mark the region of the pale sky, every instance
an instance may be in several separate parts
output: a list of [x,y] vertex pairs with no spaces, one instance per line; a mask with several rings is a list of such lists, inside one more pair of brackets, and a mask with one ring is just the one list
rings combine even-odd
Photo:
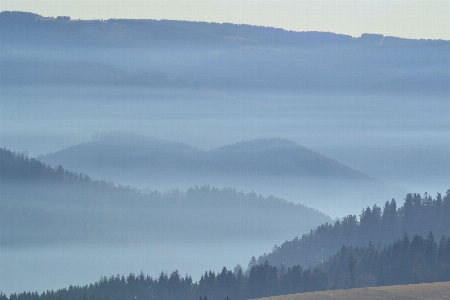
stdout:
[[390,0],[392,1],[376,0],[343,1],[339,0],[298,0],[284,1],[244,0],[240,1],[228,0],[168,0],[164,1],[122,0],[0,0],[0,10],[11,10],[32,12],[45,16],[57,16],[62,15],[69,16],[73,19],[102,19],[117,18],[140,19],[162,19],[200,21],[258,25],[276,27],[298,31],[327,31],[346,34],[357,37],[364,33],[376,33],[388,36],[395,36],[407,38],[422,38],[450,40],[450,0],[436,1]]

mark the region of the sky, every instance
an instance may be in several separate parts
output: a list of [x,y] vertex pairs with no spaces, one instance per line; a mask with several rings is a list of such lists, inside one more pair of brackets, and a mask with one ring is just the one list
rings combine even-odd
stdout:
[[244,0],[240,1],[228,0],[200,0],[196,1],[182,0],[149,1],[139,0],[28,0],[0,0],[0,11],[25,11],[53,17],[62,15],[69,16],[73,19],[105,19],[116,18],[139,19],[163,19],[245,24],[275,27],[298,31],[325,31],[345,34],[358,37],[363,33],[373,33],[415,39],[439,39],[450,40],[450,0],[440,1],[429,0],[425,1],[401,0],[360,0],[356,1],[328,0],[298,0],[284,1]]

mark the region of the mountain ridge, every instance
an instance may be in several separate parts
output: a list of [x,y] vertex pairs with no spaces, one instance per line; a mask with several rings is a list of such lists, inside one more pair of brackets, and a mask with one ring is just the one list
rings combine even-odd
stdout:
[[[31,12],[1,11],[0,16],[0,24],[6,29],[28,29],[34,25],[49,29],[51,25],[62,26],[68,25],[73,26],[88,26],[100,28],[100,30],[115,28],[118,34],[122,31],[121,37],[126,38],[123,33],[124,29],[131,30],[132,35],[136,34],[139,26],[150,28],[163,26],[166,33],[170,33],[177,38],[181,38],[185,35],[215,40],[221,40],[225,37],[225,41],[242,43],[281,42],[290,44],[331,45],[358,44],[362,46],[377,46],[404,43],[410,44],[416,42],[424,43],[435,42],[449,42],[445,40],[415,39],[409,39],[372,33],[364,33],[358,37],[330,32],[314,31],[300,31],[288,30],[281,28],[243,24],[223,23],[197,21],[142,19],[119,19],[97,20],[72,20],[69,16],[45,17]],[[116,43],[109,34],[103,41],[112,45]],[[160,34],[151,34],[152,38],[167,39],[167,37]],[[101,40],[95,42],[101,44]]]
[[90,174],[97,178],[102,178],[125,185],[135,186],[144,189],[170,190],[174,188],[179,189],[206,185],[222,187],[231,187],[248,192],[257,191],[265,195],[276,195],[285,199],[310,206],[331,215],[338,216],[354,211],[356,207],[371,205],[386,197],[403,196],[405,190],[372,178],[291,141],[279,139],[264,139],[243,142],[207,151],[170,142],[164,146],[159,147],[154,144],[150,147],[146,146],[147,141],[157,142],[162,140],[148,139],[144,136],[132,135],[134,139],[140,139],[139,143],[127,141],[126,135],[121,134],[115,137],[87,142],[39,158],[50,165],[64,165],[75,171]]
[[[118,150],[110,156],[113,162],[127,157],[127,163],[133,162],[133,159],[154,159],[157,165],[162,165],[155,159],[160,159],[168,164],[172,159],[179,163],[183,159],[192,159],[191,163],[186,161],[178,171],[184,171],[183,166],[190,168],[195,167],[193,164],[204,166],[206,171],[233,174],[233,168],[229,164],[236,165],[241,164],[238,169],[242,175],[247,173],[272,174],[277,171],[276,175],[315,176],[314,165],[310,165],[313,159],[315,164],[324,161],[325,166],[338,169],[328,174],[332,176],[338,174],[344,177],[356,179],[373,179],[368,175],[364,174],[287,139],[269,138],[244,141],[208,150],[203,150],[181,143],[132,134],[122,133],[111,133],[103,136],[98,139],[69,147],[65,149],[43,156],[38,157],[47,163],[65,165],[72,169],[76,168],[75,164],[82,165],[85,158],[102,160],[102,157],[107,156],[109,151]],[[292,166],[293,161],[285,161],[289,154],[299,160],[299,164]],[[304,164],[308,164],[307,168],[303,168],[302,173],[295,172],[295,168]],[[64,161],[65,156],[76,160],[71,162]],[[326,171],[317,176],[328,175]],[[136,165],[141,165],[145,162],[136,162]],[[242,165],[247,166],[248,170],[243,169]],[[289,168],[289,172],[286,172],[285,168]],[[89,164],[96,163],[91,160]],[[270,168],[267,170],[263,167]]]
[[[68,17],[46,18],[38,15],[18,12],[0,12],[0,39],[2,43],[2,64],[16,76],[12,78],[2,76],[0,84],[29,84],[35,82],[65,84],[72,82],[80,84],[99,83],[157,87],[161,86],[217,89],[250,88],[261,90],[295,91],[301,93],[329,93],[426,94],[447,95],[449,90],[448,54],[450,47],[450,41],[436,40],[413,40],[374,34],[362,34],[359,38],[328,32],[298,32],[275,28],[238,24],[159,20],[72,20]],[[19,61],[6,55],[10,52],[21,55]],[[28,74],[30,68],[37,70],[37,74]],[[32,61],[24,66],[21,61]],[[59,66],[57,70],[53,67],[55,62]]]
[[264,197],[253,192],[249,193],[239,192],[231,188],[215,188],[208,186],[192,187],[183,192],[177,189],[165,194],[155,191],[143,191],[133,188],[115,185],[102,180],[93,180],[87,175],[69,171],[61,166],[53,168],[34,158],[30,158],[3,148],[0,152],[0,189],[2,194],[1,209],[1,224],[0,247],[11,248],[17,247],[64,243],[122,244],[172,240],[176,241],[236,239],[274,239],[300,232],[306,232],[312,227],[326,221],[331,221],[330,217],[317,210],[273,196]]
[[[338,168],[342,169],[335,174],[338,175],[364,179],[375,179],[367,175],[362,173],[338,162],[333,159],[305,147],[287,139],[277,138],[263,138],[247,141],[242,141],[237,143],[216,148],[209,151],[210,154],[219,154],[225,152],[250,152],[254,155],[262,154],[260,158],[262,164],[268,160],[270,155],[276,156],[279,155],[297,152],[303,154],[305,157],[300,161],[300,165],[293,162],[285,164],[281,161],[283,165],[283,171],[277,172],[276,166],[269,164],[269,167],[274,167],[271,173],[280,176],[291,174],[295,174],[295,169],[301,167],[301,164],[307,164],[310,166],[305,169],[316,176],[321,176],[334,175],[332,174],[326,174],[314,173],[314,164],[322,160],[326,160],[326,164],[331,168]],[[287,151],[283,153],[277,153],[277,150]],[[263,152],[267,152],[266,156]],[[240,163],[243,163],[242,158]]]

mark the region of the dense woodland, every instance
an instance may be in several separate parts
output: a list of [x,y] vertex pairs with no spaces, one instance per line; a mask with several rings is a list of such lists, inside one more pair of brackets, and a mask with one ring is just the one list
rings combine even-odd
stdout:
[[169,274],[162,272],[157,279],[141,273],[137,275],[103,277],[98,282],[83,286],[73,286],[55,291],[47,291],[41,294],[29,292],[0,296],[0,300],[63,299],[95,300],[114,299],[212,299],[241,299],[333,289],[402,284],[444,281],[450,281],[450,238],[441,237],[438,243],[431,232],[426,237],[415,235],[411,240],[407,235],[386,247],[382,248],[370,244],[364,247],[344,247],[323,264],[316,267],[303,268],[299,266],[277,268],[267,262],[253,266],[247,272],[243,272],[242,268],[236,267],[234,272],[224,267],[221,272],[206,272],[197,283],[188,275],[182,276],[176,270]]
[[104,182],[100,181],[94,181],[88,176],[84,174],[80,174],[66,170],[60,165],[55,168],[45,164],[34,158],[30,158],[23,153],[14,152],[3,147],[0,151],[0,177],[3,181],[7,181],[11,182],[19,180],[22,181],[46,181],[69,182],[88,182],[92,184],[104,185]]
[[351,214],[332,224],[326,223],[299,238],[287,241],[280,246],[274,248],[271,253],[262,255],[258,260],[254,259],[252,263],[262,263],[267,260],[274,265],[292,266],[298,264],[304,266],[315,265],[332,255],[343,245],[350,247],[366,245],[370,242],[375,245],[387,246],[405,233],[411,236],[417,234],[425,237],[432,230],[437,237],[450,235],[450,189],[443,198],[439,192],[434,198],[425,193],[422,197],[419,193],[407,195],[402,206],[398,208],[396,200],[387,201],[382,209],[376,205],[363,209],[359,217]]

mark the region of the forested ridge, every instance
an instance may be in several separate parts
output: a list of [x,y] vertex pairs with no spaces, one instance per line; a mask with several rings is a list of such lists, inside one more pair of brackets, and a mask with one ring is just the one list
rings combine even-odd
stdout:
[[1,247],[20,247],[46,244],[86,242],[91,243],[109,243],[144,242],[153,240],[232,239],[236,238],[253,239],[269,239],[292,236],[301,232],[307,232],[310,228],[332,219],[316,210],[271,196],[264,197],[253,192],[247,193],[230,188],[216,188],[208,186],[198,186],[190,188],[185,191],[175,190],[164,192],[138,190],[130,187],[117,186],[110,182],[92,179],[87,175],[71,172],[60,166],[53,168],[25,155],[0,148],[0,189],[2,194],[0,226],[5,229],[0,232]]
[[46,164],[45,164],[34,158],[30,158],[23,153],[17,153],[3,147],[0,151],[0,178],[4,181],[28,180],[51,181],[84,181],[94,183],[87,175],[73,172],[66,170],[60,165],[54,168]]
[[341,93],[350,91],[358,93],[400,93],[429,95],[434,94],[447,95],[449,76],[447,55],[450,43],[442,40],[415,40],[372,34],[364,34],[357,38],[329,32],[298,32],[268,27],[240,24],[196,22],[165,20],[132,20],[120,19],[98,20],[71,20],[69,16],[47,17],[31,13],[0,11],[0,38],[2,42],[1,66],[9,72],[2,72],[0,78],[4,85],[54,84],[59,85],[73,84],[92,85],[166,87],[198,88],[203,87],[224,89],[233,88],[324,93]]
[[278,266],[282,265],[291,266],[299,264],[303,266],[316,265],[337,251],[342,245],[351,246],[363,246],[370,242],[375,245],[386,246],[393,242],[403,234],[407,233],[411,236],[417,234],[425,236],[432,230],[438,238],[443,235],[450,236],[450,189],[443,198],[439,192],[434,198],[426,192],[423,196],[418,193],[406,195],[402,206],[398,208],[395,199],[386,202],[382,209],[376,205],[363,209],[359,217],[355,215],[349,215],[340,220],[337,220],[334,224],[326,223],[320,226],[299,238],[288,241],[277,247],[270,253],[262,255],[257,259],[253,259],[253,263],[262,263],[267,260],[272,264]]
[[236,267],[234,272],[224,267],[221,272],[207,271],[197,283],[188,275],[183,276],[176,270],[169,274],[162,272],[157,279],[141,273],[137,275],[132,273],[125,277],[120,275],[105,277],[94,283],[81,286],[72,286],[54,291],[47,291],[40,294],[33,292],[13,293],[9,298],[0,293],[0,300],[26,300],[31,299],[68,300],[145,299],[193,299],[241,299],[334,289],[444,281],[450,281],[450,238],[441,237],[439,242],[435,241],[434,235],[430,232],[427,237],[415,235],[411,240],[407,235],[386,247],[376,247],[372,244],[362,247],[343,247],[337,253],[321,266],[305,268],[299,266],[287,267],[274,267],[267,262],[250,267],[247,272],[243,272],[242,268]]
[[[32,40],[26,42],[39,43],[51,41],[53,45],[83,46],[87,44],[98,46],[106,45],[111,46],[154,46],[155,41],[168,44],[177,40],[186,44],[198,42],[209,44],[215,43],[224,46],[236,44],[253,45],[279,45],[311,47],[322,46],[385,46],[390,47],[399,45],[404,46],[445,45],[446,41],[442,40],[420,39],[409,39],[387,36],[382,43],[383,35],[365,33],[359,38],[354,38],[349,35],[317,31],[301,32],[271,27],[242,24],[170,20],[141,19],[73,20],[69,16],[47,17],[32,13],[13,11],[2,11],[0,15],[1,33],[3,38],[9,42],[23,42],[27,38]],[[73,36],[66,36],[67,32],[78,33]]]

